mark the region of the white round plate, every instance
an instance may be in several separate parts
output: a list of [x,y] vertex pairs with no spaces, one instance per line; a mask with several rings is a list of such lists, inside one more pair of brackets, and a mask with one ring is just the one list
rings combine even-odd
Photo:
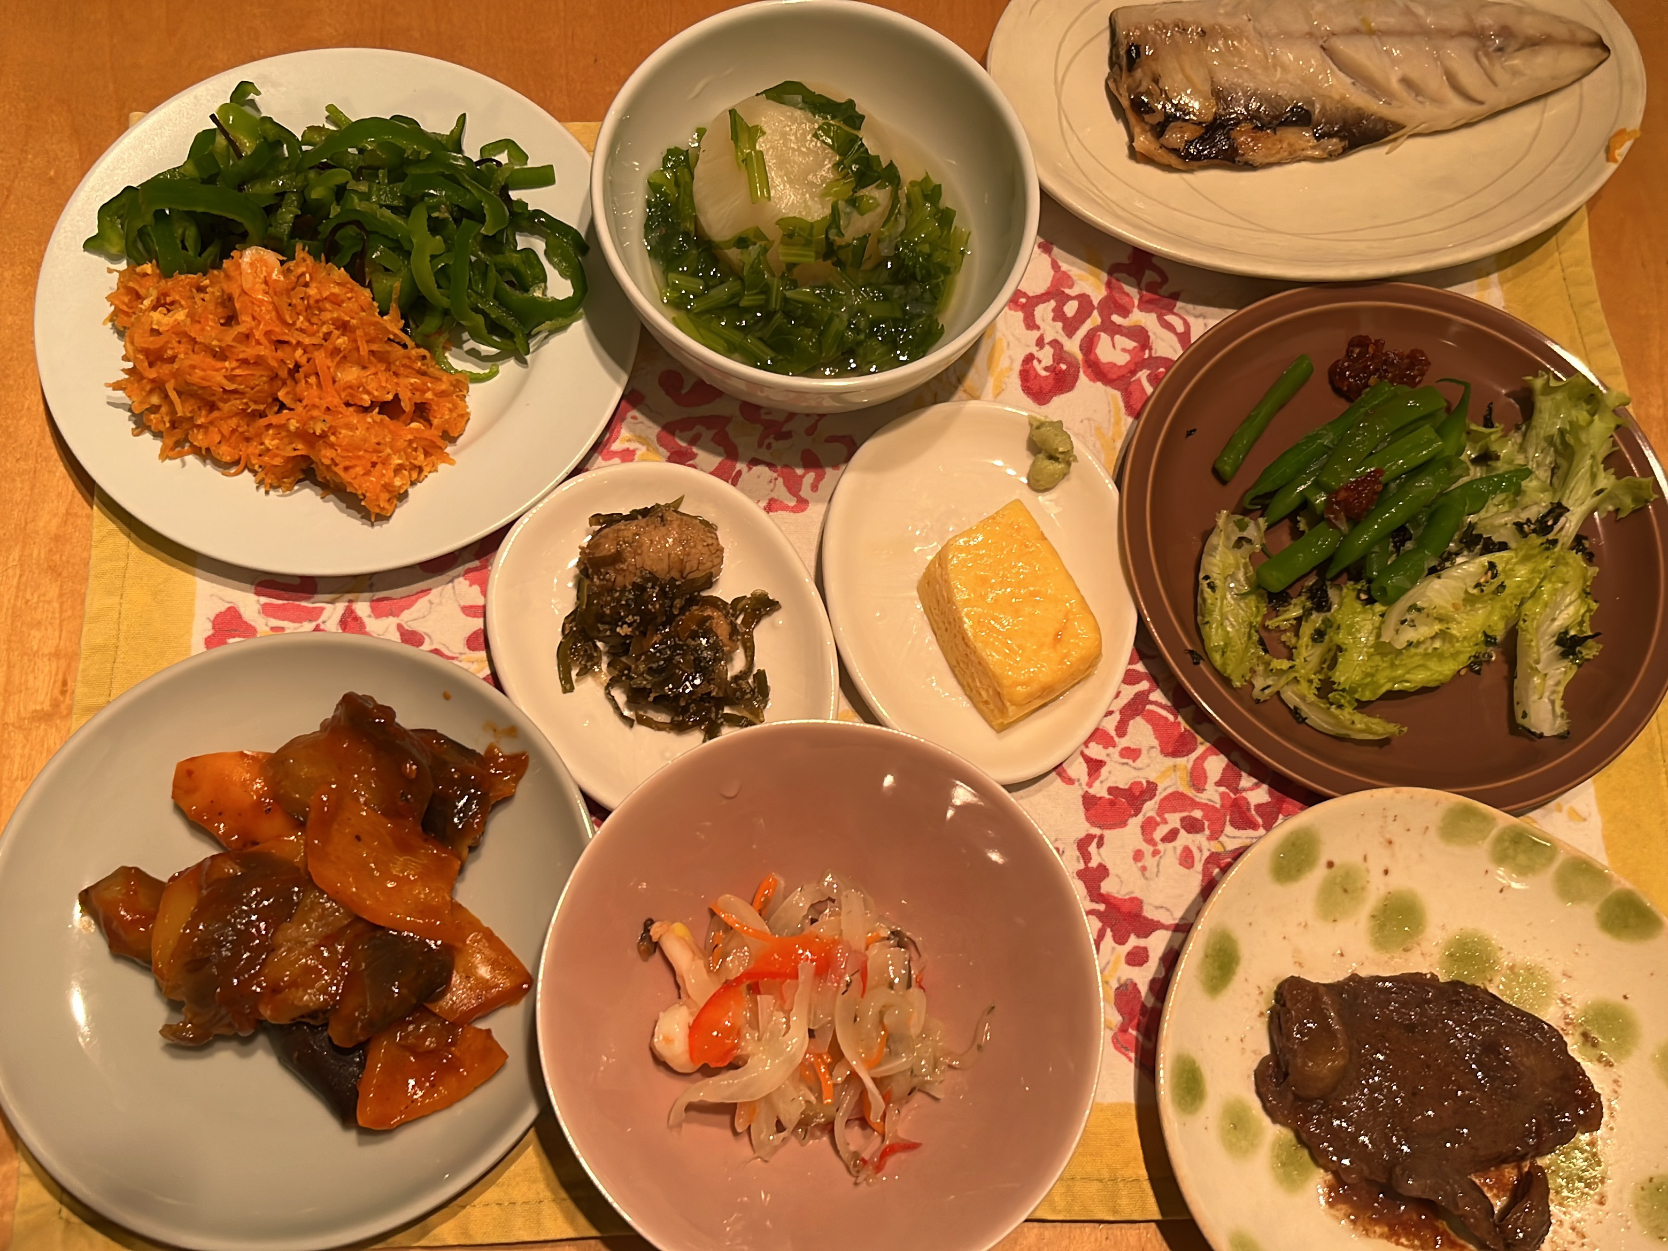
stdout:
[[1603,1097],[1603,1125],[1546,1157],[1554,1218],[1543,1251],[1661,1247],[1668,1231],[1668,940],[1661,914],[1607,869],[1557,839],[1491,808],[1441,791],[1401,788],[1360,792],[1326,802],[1286,821],[1239,858],[1199,914],[1170,982],[1159,1039],[1157,1090],[1165,1144],[1190,1211],[1216,1251],[1353,1250],[1389,1245],[1359,1235],[1319,1199],[1323,1176],[1292,1134],[1269,1121],[1254,1092],[1253,1069],[1270,1048],[1266,1014],[1277,983],[1293,973],[1318,982],[1420,971],[1475,982],[1557,1026]]
[[1533,0],[1534,6],[1583,22],[1600,33],[1613,54],[1588,76],[1571,86],[1468,127],[1358,151],[1339,159],[1252,169],[1171,170],[1135,158],[1125,123],[1107,93],[1110,12],[1130,0],[1011,0],[993,36],[986,63],[1026,126],[1043,188],[1083,220],[1151,252],[1218,271],[1305,281],[1376,279],[1459,264],[1495,254],[1559,222],[1589,199],[1617,167],[1607,160],[1607,146],[1616,131],[1641,127],[1646,77],[1638,48],[1625,22],[1605,0]]
[[[955,402],[931,407],[893,421],[861,446],[841,477],[824,523],[822,577],[840,656],[870,709],[886,724],[953,750],[1005,785],[1026,781],[1055,767],[1085,741],[1105,714],[1125,672],[1138,620],[1119,559],[1118,493],[1103,469],[1085,450],[1060,486],[1035,494],[1023,482],[1031,461],[1027,414],[986,402]],[[1103,655],[1095,670],[1063,696],[1001,732],[992,729],[967,698],[945,659],[917,597],[917,582],[942,543],[1016,499],[1023,501],[1053,544],[1092,609],[1102,633]]]
[[756,663],[770,678],[766,721],[829,720],[837,714],[838,661],[826,613],[808,572],[782,532],[751,499],[718,478],[695,469],[662,462],[634,462],[591,471],[572,478],[518,523],[498,550],[488,584],[486,624],[493,667],[507,694],[557,747],[583,791],[612,810],[641,782],[703,741],[697,733],[669,734],[626,725],[608,704],[597,675],[577,682],[573,693],[562,692],[555,665],[563,620],[574,606],[574,578],[579,548],[589,534],[592,514],[620,512],[683,498],[682,509],[715,523],[725,552],[724,566],[712,592],[729,600],[762,588],[782,605],[756,628]]
[[462,1191],[518,1142],[534,1119],[542,1093],[533,1036],[533,996],[482,1020],[509,1055],[505,1068],[459,1104],[385,1134],[343,1128],[321,1099],[281,1067],[266,1038],[220,1039],[202,1049],[175,1048],[157,1035],[175,1015],[143,968],[111,955],[93,922],[79,912],[77,892],[125,863],[164,878],[222,849],[174,808],[169,793],[177,759],[229,748],[270,750],[319,726],[345,691],[363,691],[392,706],[407,727],[434,727],[478,750],[493,741],[532,756],[517,795],[496,810],[459,880],[457,896],[533,968],[555,904],[591,830],[581,797],[551,746],[497,691],[450,663],[401,644],[322,632],[240,642],[176,664],[124,694],[86,724],[48,763],[19,804],[0,842],[0,948],[12,954],[0,970],[0,1105],[32,1153],[65,1188],[114,1221],[160,1243],[219,1251],[302,1251],[359,1242],[419,1217]]
[[295,130],[323,122],[325,104],[336,104],[351,116],[403,114],[442,132],[466,112],[465,148],[472,153],[497,137],[514,137],[535,164],[555,164],[555,186],[522,193],[526,201],[587,232],[590,228],[589,157],[576,139],[536,104],[492,79],[457,65],[408,53],[373,49],[324,49],[283,55],[225,71],[163,102],[123,135],[90,170],[64,208],[46,250],[37,287],[34,325],[38,371],[51,413],[71,451],[101,488],[136,518],[190,549],[245,568],[294,575],[346,575],[402,567],[457,549],[511,521],[546,493],[579,462],[612,415],[634,356],[639,324],[596,248],[586,258],[589,287],[583,319],[534,348],[525,363],[507,362],[495,380],[469,388],[469,427],[452,449],[456,464],[442,466],[408,493],[392,517],[372,523],[357,509],[306,481],[287,494],[265,494],[248,474],[229,477],[198,457],[159,461],[159,439],[147,431],[137,437],[126,400],[108,387],[124,370],[121,338],[105,321],[116,262],[81,247],[94,228],[97,207],[121,188],[178,164],[208,115],[241,79],[257,83],[261,111]]

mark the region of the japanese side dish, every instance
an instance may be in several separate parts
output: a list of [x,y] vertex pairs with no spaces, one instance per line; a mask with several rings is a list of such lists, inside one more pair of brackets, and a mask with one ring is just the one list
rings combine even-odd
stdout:
[[1294,975],[1279,983],[1269,1015],[1270,1050],[1255,1070],[1256,1091],[1269,1117],[1290,1129],[1338,1182],[1327,1203],[1365,1213],[1371,1226],[1407,1227],[1437,1215],[1493,1251],[1535,1251],[1552,1229],[1547,1170],[1536,1160],[1582,1134],[1600,1129],[1603,1100],[1555,1027],[1480,987],[1420,972],[1393,976],[1350,976],[1336,983],[1315,983]]
[[[140,424],[162,436],[162,459],[198,454],[230,474],[249,470],[265,490],[289,491],[309,472],[328,491],[351,494],[373,518],[391,515],[410,486],[452,459],[447,450],[468,425],[467,383],[493,378],[502,360],[525,357],[541,339],[577,319],[586,294],[582,235],[511,193],[552,184],[554,168],[534,165],[513,138],[487,143],[475,159],[464,154],[462,114],[447,133],[430,132],[406,116],[351,119],[331,105],[325,123],[294,132],[258,111],[256,86],[245,82],[213,114],[179,165],[123,190],[102,205],[87,249],[127,260],[110,300],[129,368],[113,388],[125,393]],[[491,361],[477,372],[453,365],[448,349],[465,343]],[[569,291],[556,296],[540,253],[520,243],[534,237]]]
[[714,523],[680,510],[681,499],[621,513],[592,515],[593,532],[580,549],[575,579],[575,605],[563,622],[556,663],[563,692],[573,693],[576,681],[600,672],[606,700],[624,722],[669,733],[699,729],[708,740],[725,727],[761,724],[770,696],[767,674],[755,666],[755,634],[758,624],[781,606],[762,589],[728,601],[708,593],[722,572],[725,552]]
[[926,173],[906,180],[852,100],[839,101],[790,80],[739,102],[698,132],[696,144],[666,150],[661,167],[649,174],[645,235],[674,323],[704,346],[749,365],[782,374],[828,376],[871,374],[923,357],[943,336],[941,315],[969,247],[968,231],[955,225],[955,209],[942,203],[942,188]]
[[[1203,548],[1195,611],[1207,658],[1234,687],[1250,684],[1257,701],[1278,695],[1302,722],[1337,737],[1374,741],[1402,734],[1405,727],[1361,708],[1389,692],[1437,687],[1511,649],[1515,725],[1533,736],[1564,736],[1571,729],[1563,698],[1569,682],[1599,651],[1592,584],[1599,571],[1581,526],[1590,518],[1631,513],[1655,498],[1654,484],[1640,477],[1618,479],[1605,466],[1627,397],[1604,391],[1580,375],[1559,381],[1547,372],[1526,380],[1533,404],[1530,416],[1510,430],[1495,422],[1491,405],[1478,424],[1468,419],[1470,384],[1444,380],[1459,393],[1452,406],[1439,388],[1422,382],[1422,352],[1395,353],[1363,338],[1328,372],[1340,391],[1357,396],[1338,418],[1311,432],[1265,467],[1243,496],[1241,513],[1222,511]],[[1272,413],[1306,381],[1312,368],[1305,356],[1291,367],[1236,433],[1215,467],[1224,481],[1231,479]],[[1289,518],[1295,541],[1262,561],[1270,526]],[[1288,654],[1272,654],[1271,639]]]
[[839,1158],[856,1180],[874,1180],[893,1157],[924,1145],[903,1135],[901,1121],[907,1101],[918,1091],[936,1097],[950,1070],[970,1066],[988,1035],[988,1010],[966,1050],[951,1051],[940,1022],[928,1014],[921,941],[885,918],[865,891],[835,873],[790,888],[773,872],[760,883],[750,902],[730,893],[714,899],[704,943],[682,921],[646,920],[638,947],[645,960],[658,948],[676,975],[679,997],[656,1021],[650,1042],[657,1058],[679,1073],[712,1072],[685,1088],[670,1108],[669,1125],[678,1128],[693,1104],[732,1104],[735,1133],[747,1133],[756,1158],[768,1161],[791,1136],[803,1142],[827,1128]]
[[1003,730],[1053,701],[1094,672],[1102,654],[1101,632],[1094,614],[1058,553],[1024,503],[1016,499],[976,525],[948,540],[931,559],[919,580],[916,592],[937,642],[965,695],[994,730]]
[[202,1047],[221,1035],[247,1036],[264,1027],[283,1063],[326,1101],[345,1124],[383,1131],[452,1105],[482,1085],[505,1064],[506,1053],[476,1019],[520,1000],[532,984],[527,968],[490,928],[453,898],[454,883],[496,804],[513,795],[528,764],[525,753],[477,752],[433,729],[406,730],[392,709],[350,692],[317,731],[301,735],[273,751],[222,751],[180,761],[171,792],[181,810],[225,849],[162,880],[135,866],[122,866],[81,892],[80,900],[115,954],[144,964],[182,1015],[159,1030],[175,1046]]
[[1610,50],[1596,32],[1578,22],[1530,7],[1496,0],[1446,0],[1435,4],[1405,0],[1180,0],[1118,8],[1110,14],[1111,42],[1107,89],[1122,107],[1138,155],[1178,170],[1217,166],[1259,167],[1295,161],[1331,159],[1363,146],[1468,125],[1578,81],[1608,58]]

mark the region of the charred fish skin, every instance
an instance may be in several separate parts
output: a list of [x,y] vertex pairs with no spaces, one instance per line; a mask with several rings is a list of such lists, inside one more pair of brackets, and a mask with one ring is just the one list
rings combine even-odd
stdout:
[[1124,111],[1138,155],[1178,170],[1214,166],[1258,167],[1304,160],[1325,160],[1399,136],[1442,131],[1466,125],[1569,85],[1604,63],[1610,51],[1598,34],[1580,23],[1513,3],[1476,0],[1175,0],[1112,10],[1108,90]]

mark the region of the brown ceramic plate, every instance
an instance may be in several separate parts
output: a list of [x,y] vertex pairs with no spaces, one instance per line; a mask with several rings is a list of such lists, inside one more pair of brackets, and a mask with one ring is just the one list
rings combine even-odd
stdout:
[[[1565,739],[1538,739],[1516,728],[1512,711],[1512,636],[1480,674],[1462,674],[1439,689],[1387,695],[1366,708],[1409,727],[1405,735],[1380,745],[1336,739],[1300,724],[1278,698],[1256,705],[1247,689],[1235,691],[1207,662],[1194,613],[1195,581],[1202,545],[1220,509],[1237,510],[1240,495],[1269,462],[1304,433],[1338,414],[1345,404],[1326,384],[1325,371],[1352,335],[1368,334],[1399,350],[1421,347],[1432,359],[1428,380],[1453,377],[1471,380],[1473,421],[1492,403],[1495,419],[1508,427],[1525,418],[1530,400],[1523,379],[1547,368],[1564,377],[1585,367],[1526,323],[1477,300],[1410,284],[1295,289],[1266,299],[1222,321],[1194,344],[1158,386],[1130,437],[1122,475],[1123,554],[1137,605],[1166,661],[1192,697],[1247,749],[1286,775],[1327,796],[1373,787],[1418,786],[1457,792],[1510,812],[1528,811],[1589,778],[1618,755],[1649,721],[1668,686],[1668,651],[1662,627],[1668,587],[1668,507],[1662,497],[1625,520],[1590,521],[1585,528],[1601,571],[1594,584],[1603,651],[1572,680],[1565,697],[1573,729]],[[1230,486],[1219,483],[1210,468],[1226,440],[1268,385],[1301,352],[1312,356],[1317,375],[1276,418]],[[1607,464],[1618,474],[1663,478],[1654,456],[1629,419]],[[1270,547],[1289,542],[1289,526],[1271,527]]]
[[[1051,844],[1002,788],[950,752],[893,730],[838,722],[771,723],[706,743],[645,781],[604,824],[576,867],[551,926],[540,968],[537,1015],[541,1058],[553,1102],[574,1150],[596,1183],[640,1233],[664,1251],[768,1251],[860,1245],[867,1251],[983,1251],[1028,1216],[1061,1172],[1084,1127],[1094,1096],[1103,1031],[1096,956],[1073,884]],[[695,1107],[679,1130],[667,1128],[671,1103],[696,1077],[677,1075],[654,1058],[649,1041],[657,1017],[678,995],[664,957],[641,961],[635,945],[645,917],[683,920],[704,937],[708,902],[725,892],[747,893],[770,870],[794,885],[836,871],[870,892],[888,916],[923,941],[928,1008],[953,1040],[970,1038],[984,1009],[995,1004],[989,1042],[975,1065],[947,1077],[939,1100],[921,1094],[904,1105],[901,1133],[922,1143],[872,1184],[853,1183],[826,1133],[786,1145],[766,1164],[732,1128],[730,1106]]]

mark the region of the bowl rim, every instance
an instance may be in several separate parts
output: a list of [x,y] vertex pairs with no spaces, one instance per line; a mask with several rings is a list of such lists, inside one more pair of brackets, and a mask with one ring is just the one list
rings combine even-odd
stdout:
[[[756,0],[694,23],[663,43],[634,70],[611,101],[598,132],[591,170],[591,210],[596,239],[612,272],[642,321],[657,336],[675,336],[679,346],[704,368],[754,387],[798,389],[821,396],[841,396],[873,386],[878,379],[908,379],[911,386],[935,376],[971,346],[1003,309],[1028,269],[1036,239],[1040,212],[1040,192],[1035,162],[1028,137],[1013,107],[982,65],[962,48],[937,30],[905,15],[861,0]],[[791,7],[849,13],[858,21],[876,21],[898,35],[917,39],[960,67],[1001,118],[1018,157],[1025,194],[1025,214],[1014,256],[997,294],[954,339],[942,341],[920,359],[878,373],[829,378],[777,373],[749,365],[713,350],[684,333],[668,318],[660,301],[643,293],[615,243],[610,215],[604,212],[610,152],[617,129],[631,112],[635,97],[692,43],[726,27],[744,24],[770,12]]]
[[[1078,887],[1051,840],[1011,791],[966,759],[929,740],[892,727],[841,720],[791,720],[749,727],[745,735],[724,736],[704,744],[667,765],[633,790],[595,830],[565,882],[549,924],[534,975],[534,1009],[535,1048],[546,1093],[564,1137],[587,1176],[610,1205],[624,1216],[634,1231],[657,1246],[667,1246],[643,1230],[599,1174],[567,1123],[555,1085],[544,1007],[546,982],[557,928],[573,887],[593,849],[606,837],[610,821],[642,804],[641,795],[652,786],[667,786],[672,775],[726,745],[733,752],[737,742],[752,742],[765,735],[781,735],[800,731],[890,741],[907,740],[943,765],[964,770],[987,783],[995,802],[1035,836],[1076,903]],[[984,1240],[958,1251],[989,1251],[1021,1225],[1063,1175],[1087,1128],[1095,1106],[1106,1043],[1106,1024],[1097,1012],[1090,1079],[1080,1114],[1070,1119],[1070,1148],[1063,1156],[1060,1169],[1015,1209],[1014,1219],[984,1236]],[[1078,934],[1086,946],[1090,965],[1095,971],[1094,999],[1101,1001],[1099,951],[1087,913],[1078,905]]]

